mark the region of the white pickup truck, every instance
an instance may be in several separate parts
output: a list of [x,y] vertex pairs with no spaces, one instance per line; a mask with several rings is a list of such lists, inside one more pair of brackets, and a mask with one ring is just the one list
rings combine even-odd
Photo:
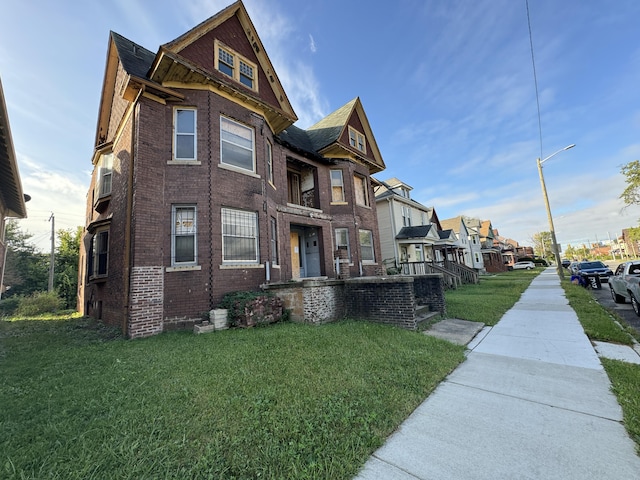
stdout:
[[628,299],[631,303],[636,315],[640,316],[640,261],[629,261],[621,264],[615,270],[614,275],[609,278],[609,283],[612,297],[615,303],[623,303]]

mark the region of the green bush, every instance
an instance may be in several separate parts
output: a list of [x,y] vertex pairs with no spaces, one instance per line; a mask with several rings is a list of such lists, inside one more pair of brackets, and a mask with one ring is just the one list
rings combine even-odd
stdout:
[[283,308],[281,300],[269,292],[241,291],[226,294],[223,298],[220,304],[220,308],[227,309],[229,326],[234,327],[246,327],[256,325],[273,323],[288,320],[289,316],[288,312]]
[[34,292],[33,294],[20,298],[15,314],[16,316],[27,317],[35,316],[47,313],[58,312],[63,306],[63,300],[58,296],[57,292]]
[[19,303],[23,296],[16,295],[16,296],[9,297],[0,301],[0,317],[9,316],[13,316],[18,308]]

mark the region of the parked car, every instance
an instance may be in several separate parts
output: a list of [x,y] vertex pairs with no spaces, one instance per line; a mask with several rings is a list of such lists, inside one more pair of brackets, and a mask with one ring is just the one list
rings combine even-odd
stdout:
[[564,268],[568,268],[570,266],[571,262],[571,261],[567,259],[563,259],[562,258],[561,263]]
[[615,273],[609,278],[609,285],[612,297],[615,303],[623,303],[628,299],[631,303],[636,315],[640,316],[640,285],[640,261],[629,261],[621,264],[617,267]]
[[608,282],[609,278],[613,275],[613,273],[610,268],[606,266],[603,262],[599,261],[583,261],[581,262],[577,262],[577,264],[574,268],[574,274],[581,275],[587,275],[592,276],[597,275],[600,279],[601,282]]
[[531,270],[531,269],[535,268],[535,263],[531,261],[519,261],[514,264],[513,267],[514,270],[521,269]]

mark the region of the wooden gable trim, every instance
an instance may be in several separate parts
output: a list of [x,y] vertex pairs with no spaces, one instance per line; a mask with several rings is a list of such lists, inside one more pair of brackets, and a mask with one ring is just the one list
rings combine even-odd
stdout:
[[[174,40],[162,46],[150,70],[149,78],[165,85],[167,81],[175,85],[181,82],[187,84],[202,83],[215,86],[224,91],[234,90],[238,93],[233,95],[237,102],[246,102],[254,107],[259,104],[259,109],[274,127],[274,132],[278,133],[294,123],[298,119],[252,22],[241,0],[239,0],[228,7]],[[242,27],[248,43],[254,51],[257,60],[278,105],[272,105],[262,100],[256,95],[245,92],[233,82],[215,78],[200,67],[190,62],[179,53],[184,49],[233,17],[237,17]],[[178,65],[183,65],[187,69],[179,70],[176,65],[167,64],[168,57]],[[226,44],[225,39],[221,37],[220,42]],[[179,78],[177,74],[183,74],[184,78]],[[271,114],[267,110],[274,110]],[[268,87],[261,84],[262,88]],[[216,54],[212,49],[212,55]]]

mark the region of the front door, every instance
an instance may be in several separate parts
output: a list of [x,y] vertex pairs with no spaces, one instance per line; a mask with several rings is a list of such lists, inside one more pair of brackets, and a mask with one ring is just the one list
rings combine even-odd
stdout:
[[319,228],[298,226],[292,228],[290,232],[290,242],[292,269],[292,278],[295,279],[321,276],[321,261],[319,232]]
[[298,231],[291,231],[290,234],[291,261],[292,267],[292,278],[297,279],[301,278],[300,245],[300,237]]

